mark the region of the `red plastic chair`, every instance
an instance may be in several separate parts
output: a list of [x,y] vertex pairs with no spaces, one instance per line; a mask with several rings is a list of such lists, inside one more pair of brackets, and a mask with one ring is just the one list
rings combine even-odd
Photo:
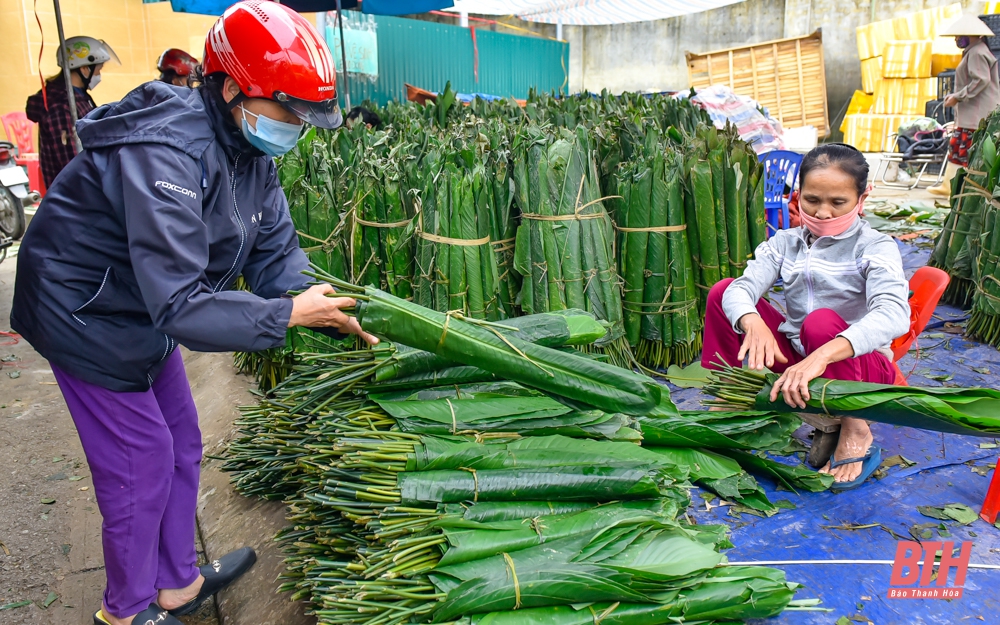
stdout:
[[16,164],[27,168],[29,184],[32,190],[37,190],[42,197],[45,193],[45,186],[40,167],[39,154],[34,148],[34,132],[36,124],[28,119],[24,111],[16,111],[0,116],[8,140],[12,141],[17,145],[18,155],[15,159]]
[[895,385],[907,386],[906,378],[896,363],[908,352],[910,347],[929,322],[939,301],[950,281],[949,274],[939,269],[925,266],[917,270],[909,281],[909,288],[912,293],[909,302],[911,313],[910,329],[907,333],[897,338],[891,343],[891,347],[896,375]]

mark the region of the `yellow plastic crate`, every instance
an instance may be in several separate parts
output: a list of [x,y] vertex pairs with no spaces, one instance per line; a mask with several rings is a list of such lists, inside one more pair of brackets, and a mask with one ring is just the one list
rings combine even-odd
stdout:
[[894,40],[917,40],[932,39],[936,37],[939,31],[944,29],[962,15],[962,5],[958,3],[920,11],[893,19]]
[[944,71],[957,68],[962,58],[962,50],[955,45],[954,38],[948,37],[938,37],[932,41],[932,76],[936,76]]
[[873,152],[890,151],[893,147],[893,139],[891,135],[897,133],[900,126],[914,121],[921,116],[862,114],[853,114],[845,117],[846,127],[844,134],[844,142],[863,152]]
[[932,43],[929,39],[925,41],[894,41],[887,43],[883,51],[882,78],[924,78],[931,77],[932,63]]
[[922,78],[920,79],[883,79],[878,85],[874,95],[871,113],[883,115],[924,115],[926,102],[936,99],[937,82],[935,78]]
[[881,56],[885,44],[896,39],[894,31],[893,20],[884,20],[857,27],[856,32],[859,55],[860,59],[865,60],[876,57]]
[[987,15],[1000,14],[1000,2],[987,2],[982,13],[982,14]]
[[861,71],[863,91],[866,93],[871,94],[875,92],[877,83],[881,80],[882,74],[882,57],[879,56],[861,61]]
[[846,111],[845,117],[840,127],[842,133],[846,132],[847,126],[847,118],[856,114],[868,114],[873,104],[874,100],[873,95],[857,90],[854,93]]

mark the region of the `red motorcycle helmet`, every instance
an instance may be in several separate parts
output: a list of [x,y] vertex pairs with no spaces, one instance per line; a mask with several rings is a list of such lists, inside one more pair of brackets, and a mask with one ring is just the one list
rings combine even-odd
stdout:
[[186,52],[176,48],[171,48],[162,53],[157,62],[157,69],[162,72],[173,71],[177,76],[188,77],[192,75],[198,63],[197,59]]
[[236,82],[246,97],[272,99],[303,120],[321,128],[337,128],[343,121],[337,99],[335,65],[328,46],[312,24],[299,14],[284,6],[268,0],[244,0],[229,7],[212,28],[206,40],[202,73],[207,76],[222,71]]

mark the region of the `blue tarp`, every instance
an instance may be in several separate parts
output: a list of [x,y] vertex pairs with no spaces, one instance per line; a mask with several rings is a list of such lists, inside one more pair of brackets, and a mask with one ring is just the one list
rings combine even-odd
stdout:
[[[859,488],[842,493],[794,493],[778,490],[767,479],[760,480],[772,500],[787,499],[797,506],[795,510],[783,511],[768,519],[743,514],[738,519],[729,515],[727,507],[706,511],[703,504],[691,516],[699,523],[728,523],[733,529],[732,540],[736,547],[725,553],[732,562],[827,560],[894,560],[898,540],[888,530],[911,541],[910,527],[923,523],[943,523],[919,514],[917,506],[962,503],[979,512],[991,478],[972,471],[972,466],[996,463],[1000,449],[981,449],[993,439],[936,433],[875,423],[872,428],[876,442],[883,448],[883,459],[900,454],[916,464],[910,468],[893,467],[882,480],[870,480]],[[805,585],[796,598],[818,597],[831,612],[788,612],[760,624],[829,625],[846,616],[854,623],[874,622],[878,625],[938,625],[1000,621],[1000,570],[969,570],[961,600],[887,599],[892,566],[880,564],[800,564],[776,566],[786,571],[788,579]],[[963,335],[946,332],[945,323],[959,323],[967,317],[961,310],[942,305],[919,340],[920,359],[914,350],[899,363],[904,373],[914,372],[908,382],[915,386],[938,386],[946,384],[1000,388],[1000,351],[964,339]],[[972,563],[1000,565],[1000,531],[980,519],[968,526],[945,522],[951,537],[941,538],[935,528],[932,540],[973,541]],[[929,248],[900,243],[907,275],[927,263]],[[697,389],[672,389],[672,395],[682,408],[696,408],[704,397]],[[857,530],[837,529],[833,526],[875,524],[881,526]],[[796,435],[804,440],[811,428],[804,426]]]

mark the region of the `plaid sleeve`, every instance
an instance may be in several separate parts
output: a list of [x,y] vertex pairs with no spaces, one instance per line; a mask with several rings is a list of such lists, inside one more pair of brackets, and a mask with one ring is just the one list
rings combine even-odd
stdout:
[[[50,98],[45,121],[45,145],[41,146],[43,175],[47,187],[51,185],[55,177],[76,155],[72,132],[72,120],[69,109],[68,102],[62,102]],[[82,99],[77,93],[76,103],[77,107],[77,118],[81,119],[97,107],[89,96]]]
[[71,130],[72,124],[68,104],[50,101],[48,110],[43,125],[42,141],[40,146],[43,175],[47,186],[51,185],[55,177],[73,158],[75,154]]

